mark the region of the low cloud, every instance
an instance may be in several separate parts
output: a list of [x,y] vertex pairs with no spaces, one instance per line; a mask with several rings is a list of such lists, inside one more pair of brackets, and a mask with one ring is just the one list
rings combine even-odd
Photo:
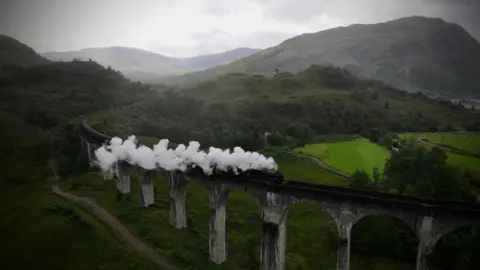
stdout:
[[248,0],[141,0],[137,1],[123,0],[109,0],[97,1],[91,0],[75,1],[53,0],[32,1],[24,0],[0,0],[0,32],[15,37],[40,51],[54,50],[56,51],[75,50],[88,47],[125,46],[141,48],[177,57],[219,52],[240,47],[264,48],[276,45],[284,40],[306,32],[315,32],[338,26],[344,26],[356,23],[376,23],[407,16],[417,15],[442,18],[447,21],[459,23],[480,41],[480,1],[434,0]]

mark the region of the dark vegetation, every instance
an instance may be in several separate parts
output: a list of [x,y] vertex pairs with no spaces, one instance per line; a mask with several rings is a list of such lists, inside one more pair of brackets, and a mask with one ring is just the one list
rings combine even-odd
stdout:
[[8,66],[13,65],[20,66],[28,66],[32,65],[37,64],[47,63],[49,61],[44,58],[36,53],[33,49],[29,47],[15,39],[5,35],[0,34],[0,66]]
[[[107,70],[95,63],[46,63],[34,66],[22,66],[0,65],[0,160],[2,164],[0,175],[0,258],[3,269],[158,269],[158,267],[119,240],[100,222],[81,209],[70,204],[50,192],[51,181],[43,182],[52,174],[47,165],[51,157],[59,163],[61,176],[65,177],[72,172],[84,170],[86,165],[80,155],[81,149],[79,138],[76,132],[77,118],[83,115],[107,108],[127,105],[137,100],[145,89],[124,79],[121,75],[112,70]],[[132,96],[132,92],[138,93]]]
[[[0,67],[0,126],[2,143],[0,153],[3,168],[0,177],[4,200],[12,205],[22,198],[31,196],[36,185],[52,174],[47,161],[53,160],[59,164],[61,178],[87,170],[77,131],[79,120],[83,117],[87,118],[94,128],[112,134],[123,136],[133,133],[147,137],[167,137],[178,143],[197,140],[208,146],[230,147],[240,145],[247,149],[260,149],[264,147],[263,133],[269,131],[269,144],[275,146],[297,146],[315,141],[319,136],[337,133],[363,134],[374,140],[390,132],[442,130],[451,125],[465,127],[478,119],[478,113],[446,101],[430,99],[422,94],[407,93],[375,81],[360,80],[340,68],[314,66],[296,75],[280,72],[271,79],[255,75],[232,74],[180,92],[162,87],[153,92],[141,84],[131,82],[112,69],[106,69],[94,62],[74,62],[64,63],[45,63],[33,66],[20,66],[4,65]],[[355,252],[359,251],[370,254],[377,252],[382,256],[412,260],[416,247],[409,245],[414,239],[404,237],[405,231],[394,224],[380,220],[364,220],[366,225],[353,233],[359,239],[353,247]],[[401,192],[438,197],[459,196],[461,189],[452,188],[457,181],[456,172],[448,167],[434,173],[448,172],[449,177],[439,186],[423,186],[432,182],[419,171],[412,171],[422,182],[398,182],[399,177],[408,171],[394,164],[401,164],[404,156],[426,157],[424,162],[420,157],[415,165],[429,167],[430,162],[436,161],[443,165],[440,153],[421,153],[413,150],[392,157],[385,175],[389,179],[386,183]],[[34,201],[21,206],[11,206],[3,212],[1,225],[4,243],[15,246],[6,254],[5,263],[19,263],[23,245],[27,245],[25,241],[17,238],[22,232],[14,230],[20,220],[26,229],[38,215],[29,217],[12,214],[42,206]],[[56,205],[56,201],[44,206],[45,218],[54,213],[73,224],[72,230],[78,231],[77,227],[87,226],[69,206]],[[39,237],[63,230],[69,232],[66,225],[60,228],[42,231],[32,231],[24,236]],[[444,248],[443,252],[451,252],[451,247],[465,244],[460,235]],[[30,269],[41,258],[30,251],[26,255],[32,259],[23,265]],[[407,243],[386,242],[394,237],[398,242],[408,239]],[[37,238],[33,245],[39,246],[44,240]],[[379,231],[385,232],[385,237],[378,238]],[[35,194],[40,201],[46,194]],[[251,264],[259,265],[253,258]],[[44,262],[54,264],[53,259]],[[57,247],[61,247],[63,242],[58,242]],[[70,234],[57,234],[66,237]]]
[[[408,143],[404,141],[398,152],[392,152],[392,156],[387,160],[383,175],[375,174],[372,180],[365,171],[356,171],[351,177],[350,186],[356,188],[369,189],[381,192],[390,192],[427,198],[476,202],[476,196],[472,194],[465,175],[465,171],[457,167],[452,166],[447,163],[447,157],[444,151],[436,147],[428,151],[421,147],[417,147],[412,143]],[[416,252],[416,246],[417,237],[411,233],[411,229],[404,225],[402,221],[389,217],[382,216],[363,221],[358,224],[352,239],[352,247],[354,251],[379,254],[395,258],[415,258]],[[431,262],[442,269],[476,269],[479,263],[480,253],[480,235],[473,229],[461,229],[457,232],[446,235],[435,247]]]
[[408,93],[394,88],[377,81],[359,79],[342,69],[331,67],[313,66],[298,74],[280,73],[271,78],[267,78],[257,75],[233,74],[181,91],[164,90],[157,97],[153,97],[131,106],[99,113],[92,116],[94,123],[103,123],[104,128],[110,129],[114,128],[126,135],[134,130],[146,136],[161,136],[174,139],[179,142],[197,140],[206,145],[216,145],[222,147],[231,147],[239,144],[248,149],[257,149],[262,146],[264,141],[263,134],[269,132],[269,144],[274,145],[285,145],[296,146],[311,142],[318,134],[357,134],[377,140],[387,132],[400,132],[445,130],[452,126],[465,126],[475,122],[479,113],[440,99],[431,99],[420,93]]

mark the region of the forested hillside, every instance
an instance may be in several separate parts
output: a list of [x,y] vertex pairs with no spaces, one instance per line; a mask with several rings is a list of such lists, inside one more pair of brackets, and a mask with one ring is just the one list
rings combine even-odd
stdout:
[[60,166],[65,169],[69,170],[80,152],[80,145],[75,133],[76,121],[84,115],[111,108],[126,106],[139,100],[147,93],[147,89],[140,85],[131,83],[119,73],[110,69],[106,69],[94,62],[68,62],[64,63],[48,63],[28,67],[14,66],[5,66],[0,68],[0,127],[2,131],[1,140],[5,142],[1,147],[2,163],[6,165],[2,171],[3,181],[16,185],[34,179],[41,179],[45,174],[48,157],[53,156],[65,161],[67,166]]
[[69,175],[86,169],[85,155],[81,153],[80,139],[76,131],[79,119],[84,115],[117,107],[127,106],[142,99],[149,92],[144,86],[133,83],[123,77],[119,72],[105,68],[94,62],[78,62],[56,63],[47,61],[26,46],[10,38],[0,36],[0,141],[0,160],[2,167],[0,174],[0,204],[3,208],[0,212],[0,259],[4,269],[91,269],[99,266],[105,269],[158,269],[156,265],[146,259],[115,237],[104,224],[90,215],[87,211],[62,199],[51,192],[51,181],[52,171],[49,167],[50,161],[55,161],[60,165],[59,173],[63,180]]
[[0,34],[0,66],[17,65],[27,66],[37,64],[47,63],[49,61],[37,54],[34,50],[22,43],[15,39],[5,35]]
[[368,137],[370,133],[374,133],[389,130],[394,132],[450,130],[454,128],[473,128],[479,113],[447,101],[430,99],[424,95],[401,91],[380,82],[358,79],[347,71],[338,68],[314,66],[298,74],[280,73],[271,78],[255,75],[233,74],[180,91],[164,91],[157,97],[129,106],[95,114],[90,118],[94,123],[107,123],[106,127],[113,128],[125,136],[133,132],[147,136],[170,138],[176,142],[186,142],[190,140],[197,140],[207,145],[230,147],[240,145],[248,149],[257,149],[263,146],[263,134],[269,131],[269,142],[274,145],[299,145],[310,142],[319,134],[345,133],[358,134]]

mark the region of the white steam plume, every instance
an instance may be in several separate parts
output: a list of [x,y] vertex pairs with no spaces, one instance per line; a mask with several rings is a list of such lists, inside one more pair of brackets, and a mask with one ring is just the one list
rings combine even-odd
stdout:
[[137,142],[136,138],[133,134],[124,141],[120,138],[116,137],[112,138],[109,143],[102,146],[95,151],[96,163],[103,171],[111,170],[117,161],[125,161],[132,165],[136,165],[149,170],[153,170],[158,168],[169,171],[179,170],[184,172],[189,168],[198,166],[207,174],[211,174],[214,168],[223,171],[232,170],[237,173],[238,169],[245,171],[250,169],[265,170],[277,170],[278,167],[273,158],[265,156],[256,152],[245,151],[240,147],[235,147],[231,153],[229,148],[225,150],[213,147],[209,148],[208,152],[200,150],[200,143],[196,141],[192,141],[186,146],[182,144],[178,145],[175,149],[168,148],[169,140],[163,139],[153,146],[153,149],[143,145],[137,146]]

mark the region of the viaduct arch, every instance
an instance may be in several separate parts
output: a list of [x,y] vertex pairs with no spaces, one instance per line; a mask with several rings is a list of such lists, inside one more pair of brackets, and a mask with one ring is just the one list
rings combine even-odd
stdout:
[[[262,224],[261,239],[260,270],[285,270],[286,230],[288,207],[297,202],[313,202],[319,205],[329,213],[337,225],[340,240],[338,246],[336,270],[348,270],[350,261],[350,243],[352,227],[364,217],[380,214],[389,214],[403,221],[417,234],[419,241],[416,266],[416,270],[428,270],[427,258],[433,251],[435,245],[441,237],[449,232],[465,226],[474,226],[480,224],[480,204],[452,201],[443,201],[340,187],[335,187],[289,180],[285,185],[271,183],[265,180],[240,176],[225,176],[219,179],[192,172],[183,173],[179,171],[149,170],[133,166],[126,162],[117,162],[113,170],[104,174],[105,179],[115,179],[117,192],[124,194],[131,193],[131,173],[135,170],[138,176],[142,206],[147,207],[155,202],[154,182],[156,174],[162,174],[168,185],[170,202],[170,225],[178,229],[187,228],[186,195],[186,187],[192,178],[199,182],[207,192],[211,209],[209,237],[209,259],[218,265],[227,260],[228,252],[226,237],[226,204],[230,190],[243,189],[255,198],[260,207]],[[95,167],[93,151],[112,138],[93,129],[84,120],[80,127],[81,142],[88,154],[90,167]]]

